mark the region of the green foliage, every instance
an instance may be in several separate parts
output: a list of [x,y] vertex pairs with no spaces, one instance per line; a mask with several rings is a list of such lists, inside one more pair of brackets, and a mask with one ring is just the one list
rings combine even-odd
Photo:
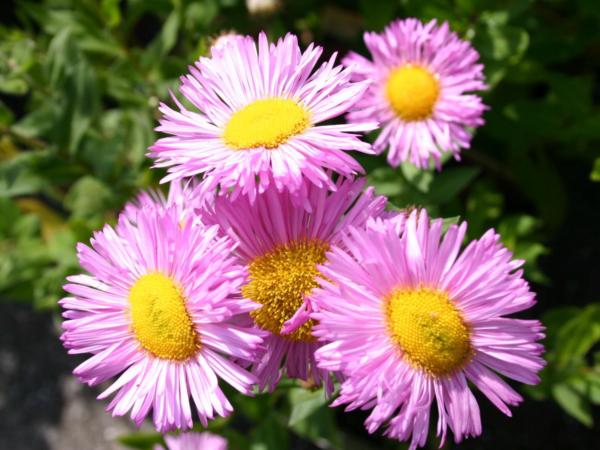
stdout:
[[152,450],[158,444],[164,444],[162,437],[159,433],[145,433],[137,432],[139,433],[125,435],[119,437],[118,441],[125,446],[129,448],[143,450]]
[[593,181],[600,181],[600,158],[596,158],[594,162],[593,168],[590,174],[590,179]]
[[[442,1],[399,0],[374,3],[366,0],[286,2],[285,8],[271,15],[249,17],[242,0],[98,0],[17,1],[16,9],[0,28],[0,280],[0,301],[31,303],[37,308],[56,310],[65,276],[78,272],[74,243],[89,241],[92,231],[114,221],[121,207],[140,189],[156,185],[162,174],[152,169],[145,153],[156,137],[159,101],[170,102],[168,91],[177,87],[177,78],[210,47],[211,40],[226,29],[250,34],[265,28],[272,38],[289,31],[299,34],[304,45],[314,40],[326,46],[327,51],[365,50],[360,36],[364,29],[379,30],[395,17],[447,20],[462,37],[470,39],[481,54],[490,88],[483,96],[490,109],[485,115],[486,125],[478,130],[471,149],[463,152],[460,164],[446,157],[443,170],[419,170],[407,163],[393,170],[382,157],[357,156],[367,170],[368,181],[398,208],[427,207],[431,215],[469,221],[469,238],[476,238],[493,226],[516,257],[525,259],[525,276],[547,294],[540,305],[548,331],[548,363],[541,386],[526,391],[538,399],[553,399],[576,419],[591,427],[593,405],[600,403],[600,304],[577,307],[598,298],[559,298],[544,267],[552,267],[552,244],[567,226],[579,229],[582,222],[567,222],[571,213],[594,195],[581,199],[576,187],[600,180],[600,111],[597,105],[597,51],[600,40],[600,9],[597,1],[471,0]],[[285,449],[297,438],[322,448],[399,448],[391,443],[368,444],[351,429],[340,427],[334,412],[325,405],[321,391],[306,390],[291,382],[275,394],[249,400],[232,393],[237,412],[230,422],[217,423],[212,429],[228,437],[231,448]],[[159,435],[124,436],[120,442],[133,448],[148,449],[161,440]]]
[[584,308],[567,307],[554,309],[546,314],[543,319],[549,330],[547,338],[550,350],[547,354],[548,366],[542,374],[542,383],[534,388],[529,388],[533,395],[539,398],[552,397],[570,414],[588,427],[593,426],[592,405],[600,405],[600,351],[595,347],[600,341],[600,303],[593,303]]

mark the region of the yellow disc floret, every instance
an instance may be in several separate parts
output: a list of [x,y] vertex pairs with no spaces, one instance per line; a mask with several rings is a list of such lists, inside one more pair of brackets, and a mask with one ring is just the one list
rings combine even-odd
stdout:
[[293,100],[280,98],[268,99],[256,100],[235,113],[226,125],[223,137],[226,144],[235,149],[242,150],[263,147],[269,149],[274,149],[286,142],[289,138],[302,132],[311,125],[308,112]]
[[[325,254],[329,247],[327,243],[317,240],[301,240],[276,247],[271,251],[254,259],[249,265],[249,281],[242,289],[243,295],[262,305],[262,307],[250,313],[258,326],[279,336],[282,327],[302,305],[305,295],[309,294],[318,284],[316,278],[320,273],[316,266],[326,261]],[[314,321],[310,320],[294,332],[286,335],[280,335],[290,340],[310,342],[314,339],[310,333]]]
[[433,113],[434,107],[439,95],[439,82],[431,72],[424,68],[418,66],[406,65],[392,70],[386,85],[386,95],[392,107],[398,116],[405,121],[416,121],[428,118]]
[[388,328],[393,341],[399,346],[403,353],[403,357],[413,366],[435,376],[442,376],[453,372],[463,367],[468,361],[472,353],[469,328],[465,323],[460,312],[444,292],[427,288],[399,289],[392,292],[385,300]]
[[175,284],[172,279],[160,273],[149,273],[139,278],[131,288],[129,295],[131,310],[132,327],[136,337],[143,348],[157,357],[164,359],[179,361],[185,360],[196,354],[200,347],[200,342],[194,329],[194,325],[188,313],[180,287]]

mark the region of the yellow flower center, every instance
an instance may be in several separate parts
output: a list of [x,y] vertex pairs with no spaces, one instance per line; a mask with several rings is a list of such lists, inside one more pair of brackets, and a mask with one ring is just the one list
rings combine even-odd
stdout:
[[178,361],[186,360],[196,354],[200,347],[200,343],[193,324],[185,305],[185,301],[180,288],[168,277],[159,273],[151,273],[140,277],[130,289],[129,297],[133,330],[142,347],[159,358]]
[[403,289],[394,290],[386,299],[386,314],[388,322],[388,328],[393,341],[399,346],[403,353],[404,358],[414,367],[425,371],[435,376],[443,376],[459,369],[468,361],[472,353],[470,342],[470,332],[459,311],[444,292],[427,288]]
[[284,335],[280,334],[281,328],[303,304],[305,296],[311,292],[318,284],[315,279],[320,273],[316,266],[326,261],[325,254],[329,247],[327,243],[317,240],[302,240],[279,246],[267,253],[254,259],[249,265],[249,281],[242,289],[242,294],[263,306],[252,312],[252,316],[259,327],[290,340],[310,342],[314,340],[310,332],[314,321],[310,320],[292,333]]
[[280,98],[256,100],[235,113],[225,127],[224,136],[225,143],[229,146],[239,150],[250,149],[262,147],[269,149],[274,149],[286,142],[289,138],[302,132],[310,126],[309,113],[293,100]]
[[432,115],[434,107],[439,95],[439,82],[431,72],[424,68],[418,66],[406,65],[392,70],[386,86],[386,95],[393,109],[400,118],[406,121],[416,121],[426,119]]

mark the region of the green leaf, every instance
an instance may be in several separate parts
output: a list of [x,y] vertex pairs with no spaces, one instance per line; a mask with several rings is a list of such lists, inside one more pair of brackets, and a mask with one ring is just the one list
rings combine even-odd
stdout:
[[520,62],[528,47],[530,42],[529,35],[525,29],[513,26],[508,24],[509,12],[503,11],[483,12],[480,19],[483,25],[474,40],[474,44],[481,54],[485,63],[485,69],[487,76],[487,81],[490,86],[494,86],[498,84],[506,74],[509,65],[514,65]]
[[164,444],[162,437],[159,433],[142,433],[138,432],[125,435],[118,437],[118,441],[122,444],[130,448],[138,449],[143,450],[152,450],[156,444]]
[[569,365],[573,361],[584,357],[596,343],[600,341],[600,304],[591,304],[582,310],[576,315],[564,323],[561,327],[558,336],[556,351],[557,359],[557,363],[565,366]]
[[333,409],[327,407],[327,401],[324,396],[322,389],[315,391],[309,391],[299,388],[295,388],[290,391],[289,398],[292,406],[292,410],[288,425],[299,435],[309,440],[321,449],[338,448],[343,448],[342,442],[343,438],[336,425]]
[[28,36],[18,30],[6,30],[0,27],[0,91],[12,95],[22,95],[28,92],[30,87],[28,80],[29,72],[35,62],[36,57],[35,52],[35,42]]
[[533,216],[522,214],[508,216],[501,220],[497,227],[498,231],[502,238],[503,243],[513,252],[515,258],[522,259],[526,261],[525,267],[528,278],[539,283],[547,283],[549,281],[539,268],[537,262],[539,257],[549,253],[548,248],[539,242],[539,237],[535,235],[541,227],[541,221]]
[[13,227],[17,219],[21,214],[20,210],[14,202],[14,201],[8,198],[0,196],[0,236],[4,236],[9,234]]
[[120,0],[101,0],[101,9],[102,13],[106,19],[106,24],[111,28],[118,26],[121,21],[121,14],[119,6]]
[[59,119],[61,112],[59,105],[52,102],[47,102],[25,116],[11,127],[14,132],[25,137],[41,137],[52,131]]
[[561,341],[559,337],[561,329],[564,325],[577,316],[581,309],[573,306],[567,306],[565,307],[559,307],[553,308],[546,312],[542,317],[542,322],[546,327],[546,338],[545,342],[549,349],[555,349],[560,345]]
[[78,260],[74,251],[77,243],[77,240],[72,231],[67,228],[59,230],[52,234],[52,239],[50,239],[47,247],[49,256],[53,258],[55,261],[59,261],[61,265],[76,267],[78,263]]
[[596,182],[600,181],[600,158],[595,158],[593,168],[590,174],[590,178],[591,180]]
[[180,14],[178,8],[169,15],[162,28],[158,36],[156,37],[145,51],[142,57],[142,65],[147,68],[158,65],[162,62],[162,58],[173,48],[177,41],[177,37],[180,25]]
[[436,175],[430,186],[429,191],[428,202],[442,204],[451,200],[462,191],[476,178],[481,170],[475,167],[457,167],[455,168],[449,168]]
[[48,186],[48,181],[40,174],[35,169],[35,164],[40,155],[32,152],[19,154],[11,159],[0,164],[0,197],[12,197],[38,193]]
[[590,371],[586,373],[585,379],[588,383],[589,391],[589,399],[593,404],[600,405],[600,373],[592,372],[594,371]]
[[53,126],[52,135],[62,147],[68,148],[71,154],[77,153],[80,141],[90,125],[92,118],[98,110],[100,105],[96,74],[78,47],[77,38],[71,28],[65,28],[56,35],[50,45],[48,53],[48,67],[51,85],[62,93],[57,99],[60,112]]
[[219,5],[216,0],[206,0],[201,2],[193,2],[188,5],[184,15],[185,27],[192,30],[203,29],[208,28],[219,12]]
[[313,391],[301,388],[292,388],[289,393],[289,397],[292,407],[288,423],[289,426],[293,426],[304,420],[324,405],[327,403],[322,389]]
[[367,178],[370,185],[374,186],[379,195],[394,196],[400,195],[404,191],[403,186],[403,176],[396,171],[388,166],[373,169],[367,173]]
[[7,126],[11,124],[14,120],[14,115],[8,106],[1,100],[0,101],[0,126]]
[[479,236],[496,223],[503,211],[504,199],[503,195],[486,179],[481,179],[474,183],[474,185],[470,190],[466,205],[467,214],[466,218],[469,224],[469,235],[474,237]]
[[379,2],[376,8],[370,0],[360,0],[359,4],[361,13],[362,13],[365,29],[381,31],[389,22],[395,18],[397,7],[397,2]]
[[111,206],[113,197],[111,189],[99,180],[91,176],[85,176],[78,180],[72,187],[65,198],[65,204],[73,213],[73,218],[85,218],[103,214],[107,208]]
[[274,412],[266,417],[260,422],[255,430],[252,442],[250,446],[250,450],[280,450],[289,448],[289,435],[287,431],[276,418],[276,413]]
[[586,426],[590,427],[593,425],[593,421],[590,402],[572,387],[564,383],[555,385],[552,390],[553,397],[568,413],[577,419]]
[[93,116],[96,112],[99,106],[99,101],[95,73],[85,60],[81,59],[76,65],[74,73],[70,79],[66,89],[66,94],[69,95],[69,100],[65,109],[65,122],[70,123],[70,132],[68,146],[71,153],[75,153],[79,147],[79,143],[89,126]]
[[9,79],[8,80],[0,78],[0,91],[8,94],[15,95],[21,95],[25,94],[28,90],[28,85],[26,81],[22,79],[17,78]]
[[453,216],[455,217],[451,217],[443,218],[443,232],[446,232],[450,226],[455,225],[457,225],[460,221],[461,217],[459,216]]
[[400,169],[406,180],[419,191],[423,193],[427,193],[434,179],[433,171],[429,170],[425,170],[421,169],[410,163],[403,163],[400,165]]
[[88,8],[84,7],[77,8],[77,6],[84,5],[84,2],[75,2],[72,8],[68,9],[64,8],[52,8],[48,9],[29,4],[28,6],[29,12],[40,24],[50,36],[56,36],[67,30],[75,37],[78,46],[86,52],[105,55],[113,57],[124,57],[125,53],[113,35],[99,19],[100,14],[93,14]]
[[50,43],[48,49],[47,60],[48,70],[50,74],[50,84],[57,87],[67,72],[69,72],[71,66],[80,59],[80,55],[74,39],[72,29],[67,27],[56,34]]

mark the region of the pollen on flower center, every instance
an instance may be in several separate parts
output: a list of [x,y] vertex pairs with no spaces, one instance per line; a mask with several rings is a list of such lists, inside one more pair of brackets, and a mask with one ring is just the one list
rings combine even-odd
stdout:
[[426,119],[432,115],[434,107],[439,95],[439,83],[432,73],[426,69],[418,66],[406,65],[392,70],[387,82],[386,89],[386,95],[392,107],[398,116],[405,121],[416,121]]
[[443,376],[461,368],[469,359],[471,355],[470,334],[468,326],[464,322],[461,314],[444,292],[427,288],[401,289],[395,290],[385,299],[388,328],[393,341],[399,346],[403,353],[403,357],[412,365],[435,376]]
[[[273,250],[254,259],[249,265],[249,281],[242,289],[243,295],[261,304],[262,307],[252,312],[252,316],[259,327],[278,335],[285,322],[290,319],[303,304],[304,296],[310,293],[318,285],[316,278],[320,273],[316,266],[326,261],[325,254],[329,247],[327,243],[317,240],[301,240],[277,247]],[[309,342],[314,340],[310,332],[314,321],[310,320],[292,333],[280,336],[291,340]]]
[[239,150],[250,149],[262,147],[269,149],[274,149],[286,142],[289,138],[302,132],[311,125],[308,112],[293,100],[280,98],[256,100],[235,113],[226,125],[223,137],[225,142],[229,146]]
[[183,361],[196,354],[200,347],[200,342],[194,329],[194,325],[188,313],[181,290],[169,277],[159,273],[151,273],[140,277],[130,289],[129,298],[131,309],[132,327],[136,337],[142,347],[159,358],[178,361]]

